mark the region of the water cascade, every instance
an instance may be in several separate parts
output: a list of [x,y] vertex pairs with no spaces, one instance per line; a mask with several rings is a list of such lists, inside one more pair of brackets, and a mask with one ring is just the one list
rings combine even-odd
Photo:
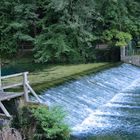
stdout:
[[65,83],[65,84],[50,89],[45,92],[40,96],[42,100],[50,105],[58,105],[63,107],[68,113],[68,115],[66,119],[67,123],[71,126],[73,139],[83,140],[88,139],[92,136],[93,137],[105,136],[109,135],[110,136],[114,135],[117,137],[115,140],[140,140],[140,68],[127,64],[123,64],[119,66],[96,74],[92,74],[87,76],[82,77],[81,79]]

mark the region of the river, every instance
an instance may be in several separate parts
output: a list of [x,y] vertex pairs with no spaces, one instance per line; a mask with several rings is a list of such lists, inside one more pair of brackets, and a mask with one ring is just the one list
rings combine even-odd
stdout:
[[78,80],[68,82],[56,87],[50,89],[44,92],[40,97],[44,103],[45,102],[51,106],[56,105],[62,106],[68,115],[65,121],[69,124],[72,130],[71,136],[72,136],[71,140],[140,140],[140,68],[127,64],[122,64],[120,66],[103,71],[96,74],[92,74],[81,78]]

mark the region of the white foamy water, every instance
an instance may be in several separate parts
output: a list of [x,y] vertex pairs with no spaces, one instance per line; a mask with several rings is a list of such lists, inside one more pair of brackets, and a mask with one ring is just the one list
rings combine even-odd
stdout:
[[134,133],[140,136],[138,133],[140,132],[140,68],[127,64],[123,64],[119,66],[96,74],[92,74],[88,76],[85,76],[79,80],[74,81],[69,83],[69,82],[64,84],[48,90],[40,96],[42,100],[50,105],[59,105],[63,107],[68,113],[68,117],[66,119],[67,123],[71,126],[72,130],[72,135],[77,136],[91,135],[95,135],[114,132],[121,132]]

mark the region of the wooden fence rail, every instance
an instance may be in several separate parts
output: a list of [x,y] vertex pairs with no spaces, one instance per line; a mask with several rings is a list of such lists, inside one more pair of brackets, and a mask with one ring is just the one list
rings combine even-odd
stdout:
[[[0,84],[1,82],[0,87],[0,107],[4,114],[8,117],[10,117],[10,114],[9,113],[2,103],[2,101],[6,100],[10,100],[10,99],[18,97],[24,95],[25,101],[26,102],[33,102],[31,101],[30,100],[29,93],[31,93],[35,98],[38,103],[41,103],[41,101],[37,94],[35,92],[29,84],[28,77],[28,72],[23,72],[25,73],[20,73],[11,75],[5,76],[0,77]],[[18,83],[8,85],[4,85],[3,87],[3,80],[10,78],[15,78],[20,76],[22,76],[22,81]],[[10,93],[6,92],[5,90],[14,88],[16,87],[20,87],[20,88],[22,87],[23,88],[23,92],[19,93],[14,92]]]
[[37,100],[37,101],[41,103],[41,101],[38,96],[35,92],[31,87],[29,84],[28,77],[28,72],[23,72],[25,73],[20,73],[6,76],[2,76],[1,78],[1,82],[2,84],[2,80],[6,79],[11,78],[22,76],[23,76],[23,78],[22,82],[9,85],[3,86],[1,84],[1,90],[9,89],[22,86],[24,91],[25,98],[28,103],[29,99],[29,93],[33,93],[32,94]]
[[14,74],[6,76],[2,76],[1,79],[5,79],[10,78],[21,76],[24,74],[28,74],[28,72],[26,72],[22,73]]

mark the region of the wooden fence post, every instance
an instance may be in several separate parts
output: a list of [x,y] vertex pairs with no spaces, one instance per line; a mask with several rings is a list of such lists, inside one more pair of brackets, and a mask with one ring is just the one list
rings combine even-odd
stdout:
[[0,60],[0,91],[2,91],[2,85],[1,72],[1,64],[2,66],[1,61],[1,57]]
[[27,84],[28,82],[27,74],[29,73],[26,72],[24,73],[23,74],[23,85],[24,91],[25,101],[28,102],[29,102],[29,97]]
[[37,94],[35,92],[28,83],[26,85],[30,91],[37,100],[40,104],[41,102],[41,101]]
[[7,110],[2,103],[1,101],[0,103],[0,107],[4,113],[7,117],[11,117],[11,116]]

